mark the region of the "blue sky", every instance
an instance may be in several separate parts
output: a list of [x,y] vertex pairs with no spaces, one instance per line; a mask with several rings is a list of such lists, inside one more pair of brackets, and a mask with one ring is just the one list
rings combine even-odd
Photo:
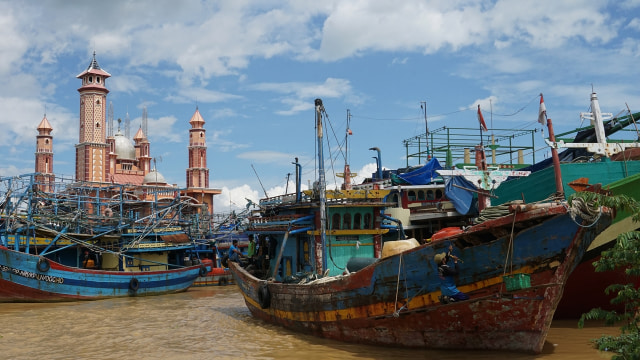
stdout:
[[[216,200],[216,213],[245,205],[245,198],[256,200],[264,194],[252,164],[269,196],[283,193],[296,156],[303,165],[303,183],[314,181],[315,147],[313,100],[321,97],[338,138],[343,138],[348,108],[352,114],[348,156],[352,171],[369,175],[375,168],[371,147],[380,147],[384,168],[397,168],[407,165],[402,140],[424,133],[425,124],[420,102],[426,101],[430,129],[448,127],[477,127],[476,107],[479,103],[490,128],[536,129],[539,94],[544,93],[545,105],[558,133],[580,126],[579,112],[588,111],[591,86],[599,95],[602,111],[617,114],[628,105],[634,112],[640,111],[640,88],[635,84],[640,77],[640,0],[604,1],[582,0],[560,1],[372,0],[282,1],[57,1],[0,1],[0,157],[0,176],[33,172],[36,128],[45,113],[54,130],[54,169],[57,174],[73,175],[79,116],[78,76],[89,64],[94,50],[100,66],[112,75],[106,82],[116,118],[131,117],[132,136],[140,125],[143,106],[147,107],[150,146],[159,170],[169,182],[185,186],[189,121],[197,105],[206,123],[210,185],[224,191]],[[536,138],[539,159],[547,154],[541,136]],[[339,156],[334,170],[341,172],[344,160]]]

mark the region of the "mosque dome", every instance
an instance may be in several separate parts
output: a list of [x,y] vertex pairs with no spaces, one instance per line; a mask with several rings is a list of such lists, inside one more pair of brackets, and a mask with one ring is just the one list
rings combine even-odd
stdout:
[[158,185],[159,184],[163,185],[167,183],[164,177],[155,169],[153,169],[146,175],[145,176],[143,182],[144,185],[154,184]]
[[133,144],[130,139],[126,138],[119,130],[114,136],[115,140],[115,152],[117,156],[117,159],[124,160],[136,160],[136,153],[135,148]]

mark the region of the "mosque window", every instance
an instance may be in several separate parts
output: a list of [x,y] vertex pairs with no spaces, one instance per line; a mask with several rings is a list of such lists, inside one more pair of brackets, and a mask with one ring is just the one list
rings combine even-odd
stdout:
[[100,81],[100,77],[96,77],[96,82],[99,84],[101,80]]
[[88,79],[88,82],[91,83],[93,82],[93,77],[90,76]]
[[45,139],[45,144],[49,144],[49,139]]
[[100,123],[98,122],[96,122],[96,128],[100,128]]
[[200,135],[201,139],[203,137],[203,133],[201,131]]

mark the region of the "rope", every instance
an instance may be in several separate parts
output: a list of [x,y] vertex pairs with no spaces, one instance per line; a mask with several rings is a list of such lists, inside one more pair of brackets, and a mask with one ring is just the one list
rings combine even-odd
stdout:
[[[595,200],[593,200],[588,203],[583,199],[579,197],[576,197],[572,199],[570,206],[567,209],[572,219],[578,226],[583,227],[590,227],[596,224],[602,214],[602,209],[597,204]],[[583,225],[576,220],[576,217],[580,217],[584,221],[590,222],[590,225]]]
[[397,318],[398,316],[399,318],[399,312],[405,307],[403,306],[399,309],[397,308],[398,302],[399,286],[400,280],[401,268],[403,261],[403,255],[404,254],[400,253],[398,269],[397,280],[396,289],[396,293],[394,307],[394,311],[393,316]]

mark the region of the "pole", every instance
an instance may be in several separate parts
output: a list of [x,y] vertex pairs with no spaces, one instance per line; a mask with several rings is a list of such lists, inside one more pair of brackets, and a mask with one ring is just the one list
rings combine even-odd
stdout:
[[[551,149],[552,154],[552,158],[554,169],[555,180],[556,188],[556,192],[558,196],[564,197],[564,193],[559,158],[557,150],[554,146]],[[555,136],[553,128],[551,119],[547,119],[547,123],[549,134],[549,141],[555,144]]]
[[426,145],[427,159],[426,161],[428,162],[430,158],[429,136],[428,123],[427,116],[426,101],[422,101],[421,104],[421,110],[422,108],[424,112],[425,128],[425,133]]
[[319,176],[318,183],[320,222],[320,243],[321,247],[320,252],[316,256],[321,258],[322,264],[322,268],[319,270],[322,275],[327,267],[327,260],[324,254],[326,246],[326,196],[325,189],[326,191],[323,153],[323,141],[322,118],[322,114],[324,110],[322,100],[318,98],[319,99],[315,99],[317,136],[318,156],[318,170]]

